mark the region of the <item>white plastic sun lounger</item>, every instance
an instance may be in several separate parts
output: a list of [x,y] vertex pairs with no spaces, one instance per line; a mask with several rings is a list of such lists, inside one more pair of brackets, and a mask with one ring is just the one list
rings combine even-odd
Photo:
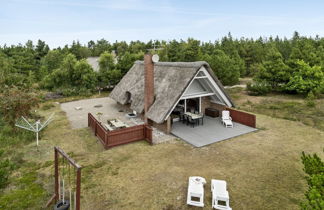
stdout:
[[202,177],[196,176],[191,176],[193,177],[189,177],[188,191],[187,200],[187,204],[190,205],[200,207],[204,207],[204,184],[206,184],[206,180]]
[[227,186],[226,181],[222,180],[218,180],[212,179],[211,183],[212,199],[212,207],[216,209],[223,210],[231,210],[231,208],[229,205],[229,194],[227,190]]
[[223,110],[222,113],[222,117],[221,119],[223,124],[224,124],[226,128],[229,127],[233,128],[233,124],[232,119],[230,116],[230,112],[226,110]]

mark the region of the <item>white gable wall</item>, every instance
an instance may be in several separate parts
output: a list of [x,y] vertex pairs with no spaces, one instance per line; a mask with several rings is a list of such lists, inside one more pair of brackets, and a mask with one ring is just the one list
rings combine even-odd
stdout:
[[212,91],[205,90],[207,89],[203,87],[201,83],[198,79],[195,79],[190,85],[186,91],[184,92],[183,96],[187,96],[201,94],[210,92]]
[[187,87],[180,99],[193,98],[206,96],[210,96],[214,102],[222,104],[227,106],[230,107],[232,106],[231,102],[229,101],[221,89],[217,84],[209,73],[205,68],[206,67],[202,66],[194,78]]
[[[178,100],[166,116],[165,120],[166,119],[167,119],[175,107],[179,102],[180,100],[192,98],[204,97],[208,96],[211,97],[211,101],[215,103],[221,104],[230,107],[232,107],[232,103],[228,100],[226,96],[221,89],[217,84],[209,73],[203,65],[191,81],[180,98]],[[198,92],[202,90],[205,92]]]

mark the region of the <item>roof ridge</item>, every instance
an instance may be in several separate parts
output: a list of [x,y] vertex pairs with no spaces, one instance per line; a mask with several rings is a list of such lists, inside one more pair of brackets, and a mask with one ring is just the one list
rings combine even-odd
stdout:
[[[154,63],[154,65],[161,66],[169,66],[186,67],[200,67],[204,65],[205,65],[209,66],[207,62],[205,61],[195,61],[193,62],[158,62]],[[144,65],[144,61],[137,60],[136,62],[135,60],[135,64],[137,64]]]

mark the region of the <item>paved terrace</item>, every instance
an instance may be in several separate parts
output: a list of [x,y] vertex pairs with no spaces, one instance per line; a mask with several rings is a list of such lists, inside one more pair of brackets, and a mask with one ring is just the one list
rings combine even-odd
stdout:
[[[108,97],[101,98],[87,99],[63,103],[61,105],[61,109],[66,112],[66,114],[71,124],[72,129],[77,129],[84,128],[88,126],[88,113],[91,113],[94,117],[98,118],[97,113],[101,111],[102,115],[99,121],[104,122],[104,123],[111,119],[118,119],[130,126],[138,125],[144,123],[139,117],[133,118],[128,118],[124,115],[130,112],[129,110],[125,109],[125,107],[118,105],[115,101]],[[153,143],[159,143],[167,141],[174,139],[174,136],[166,134],[154,128],[153,129]],[[81,110],[76,110],[75,107],[81,107]]]
[[176,122],[173,124],[171,133],[176,136],[193,145],[196,147],[200,147],[220,141],[235,137],[241,135],[252,132],[258,130],[256,129],[239,123],[233,122],[234,126],[233,128],[227,128],[221,123],[220,118],[213,118],[206,116],[204,119],[204,125],[195,126],[194,128],[190,125],[183,124],[182,122]]

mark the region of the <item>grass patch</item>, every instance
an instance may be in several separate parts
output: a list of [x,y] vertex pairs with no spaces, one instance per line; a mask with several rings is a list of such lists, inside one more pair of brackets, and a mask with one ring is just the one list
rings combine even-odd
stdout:
[[[55,119],[41,134],[39,152],[35,151],[34,134],[26,139],[13,139],[14,144],[10,142],[0,143],[7,148],[6,153],[10,160],[20,165],[9,178],[10,183],[0,196],[0,209],[40,209],[52,195],[54,186],[53,171],[53,146],[59,146],[82,166],[81,203],[82,209],[187,209],[186,198],[188,177],[193,175],[204,176],[206,180],[215,179],[223,179],[227,181],[233,209],[298,209],[307,186],[303,176],[300,155],[301,151],[312,152],[321,152],[323,132],[293,121],[286,121],[257,114],[259,132],[255,132],[224,141],[201,148],[194,148],[181,140],[150,146],[142,141],[105,150],[88,128],[72,130],[65,114],[61,111],[59,105],[48,109],[39,111],[41,115],[46,116],[53,112],[57,113]],[[283,100],[279,104],[272,98],[246,97],[241,95],[237,104],[247,109],[254,109],[271,116],[285,110],[287,117],[297,111],[301,112],[306,111],[298,106],[304,106],[303,100]],[[211,193],[205,193],[205,208],[211,208]],[[210,189],[210,181],[208,181],[204,190]],[[320,109],[321,104],[317,103],[315,109]],[[28,134],[18,134],[22,138]],[[7,131],[8,137],[11,132]]]
[[22,169],[15,172],[19,175],[11,178],[9,187],[12,189],[8,190],[1,194],[0,199],[0,209],[42,209],[45,203],[49,196],[50,195],[46,192],[41,183],[39,183],[37,170],[39,167],[35,164],[30,163],[25,165]]
[[[309,107],[306,103],[293,101],[282,101],[270,99],[264,99],[259,102],[254,104],[252,103],[246,103],[239,107],[245,110],[256,113],[264,114],[273,117],[285,119],[289,120],[302,122],[303,124],[315,127],[321,130],[324,130],[324,109],[321,107],[324,105],[319,104],[313,107]],[[318,103],[324,103],[319,101]]]
[[[48,197],[48,193],[43,187],[43,185],[39,179],[39,175],[36,171],[42,166],[24,159],[25,153],[25,147],[35,142],[35,133],[18,128],[12,128],[0,122],[0,147],[1,149],[0,174],[3,175],[1,179],[6,182],[1,186],[0,193],[0,209],[42,209]],[[46,161],[43,165],[47,165]]]
[[99,94],[100,93],[96,93],[90,96],[82,96],[84,95],[75,96],[64,97],[62,98],[49,100],[51,101],[60,102],[58,103],[63,103],[75,101],[84,99],[97,98],[105,97],[109,96],[110,91],[103,91]]
[[241,87],[236,87],[234,88],[229,88],[225,90],[230,96],[231,94],[231,98],[234,100],[236,100],[240,98],[241,96],[241,92],[245,89]]
[[48,103],[46,103],[41,106],[41,109],[45,111],[46,110],[48,110],[56,106],[52,103],[50,102]]

